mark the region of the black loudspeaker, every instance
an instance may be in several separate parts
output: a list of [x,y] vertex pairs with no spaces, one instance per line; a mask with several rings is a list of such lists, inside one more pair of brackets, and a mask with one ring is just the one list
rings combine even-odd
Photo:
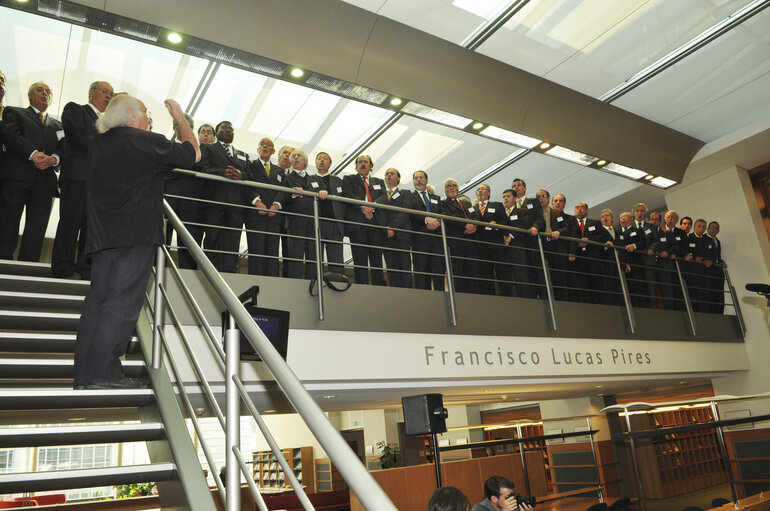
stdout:
[[446,425],[447,411],[443,406],[443,398],[442,394],[426,394],[422,395],[403,397],[402,402],[406,435],[410,436],[442,433],[447,431]]

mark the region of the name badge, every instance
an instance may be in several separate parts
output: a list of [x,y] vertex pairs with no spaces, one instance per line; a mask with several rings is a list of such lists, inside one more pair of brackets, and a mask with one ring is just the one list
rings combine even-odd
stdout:
[[619,239],[622,240],[626,239],[625,238],[625,237],[622,233],[620,236],[619,234]]
[[342,187],[337,187],[337,193],[341,193],[342,191]]
[[533,209],[533,204],[529,203],[531,204],[527,204],[527,209]]
[[637,235],[638,234],[634,231],[633,230],[630,234],[631,237],[632,235],[632,237]]
[[595,229],[595,226],[589,226],[588,229],[590,231],[595,231],[596,227]]
[[665,237],[661,237],[660,240],[662,242],[666,242],[667,240],[667,238]]
[[558,217],[555,219],[559,222],[563,222],[564,220],[562,216]]
[[438,200],[434,199],[430,199],[430,202],[433,204],[438,204]]
[[398,198],[399,196],[400,198],[400,192],[398,192],[396,193],[391,196],[392,200],[394,200]]
[[694,243],[690,243],[689,246],[691,248],[695,248],[696,246],[696,244]]
[[681,239],[678,235],[677,237],[675,237],[676,242],[677,241],[681,241]]
[[516,215],[512,215],[511,217],[510,215],[510,220],[516,221],[517,219],[518,221],[518,216]]
[[277,180],[279,183],[282,182],[282,178],[281,174],[276,174]]
[[314,188],[319,188],[319,186],[318,182],[311,182],[311,187]]
[[470,213],[473,213],[475,211],[473,207],[469,207],[467,211]]
[[708,246],[708,249],[712,249],[712,245],[710,243]]
[[381,185],[377,184],[376,184],[372,186],[374,190],[379,190],[381,189]]
[[487,211],[491,213],[495,213],[496,209],[495,211],[495,208],[489,208]]
[[237,154],[236,157],[241,160],[246,161],[247,159],[245,155],[241,154]]
[[59,130],[56,132],[57,140],[60,140],[64,138],[65,137],[65,133],[64,130]]
[[651,234],[651,230],[649,229],[645,230],[644,233],[648,235]]
[[485,227],[485,230],[492,230],[492,228],[490,227]]

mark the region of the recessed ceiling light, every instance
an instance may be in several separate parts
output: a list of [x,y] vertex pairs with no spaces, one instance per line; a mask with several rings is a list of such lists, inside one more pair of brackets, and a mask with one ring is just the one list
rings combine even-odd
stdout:
[[596,162],[597,167],[598,166],[601,166],[606,165],[607,161],[603,159],[602,159]]
[[544,150],[550,148],[551,146],[551,144],[547,142],[542,142],[539,147]]
[[673,180],[659,176],[651,180],[649,184],[662,188],[667,188],[678,183]]
[[390,100],[390,104],[393,106],[398,106],[402,104],[402,100],[400,98],[396,97],[395,97]]
[[179,34],[175,32],[169,32],[167,36],[167,40],[173,44],[178,44],[182,42],[182,36]]
[[602,388],[605,386],[601,385],[596,385],[595,388]]
[[506,130],[490,125],[483,129],[479,134],[498,140],[516,145],[527,149],[531,149],[539,144],[541,140],[530,137]]
[[[70,421],[85,421],[86,419],[86,417],[73,417],[68,419]],[[21,1],[27,1],[25,0],[18,0]]]
[[571,162],[583,165],[589,165],[595,161],[596,161],[596,157],[559,146],[554,146],[545,152],[547,154]]
[[273,413],[277,411],[274,409],[270,409],[268,410],[264,410],[263,413]]
[[639,179],[647,175],[647,172],[646,172],[614,163],[609,163],[602,169],[612,173],[620,175],[634,179]]
[[481,129],[482,128],[484,124],[480,122],[477,122],[472,125],[472,129],[477,130]]
[[302,69],[298,68],[293,68],[290,73],[292,77],[297,78],[301,78],[303,75],[304,77],[304,72]]
[[652,174],[647,174],[644,179],[648,181],[651,181],[655,176]]
[[336,395],[326,395],[321,397],[323,398],[321,399],[331,399],[336,397]]

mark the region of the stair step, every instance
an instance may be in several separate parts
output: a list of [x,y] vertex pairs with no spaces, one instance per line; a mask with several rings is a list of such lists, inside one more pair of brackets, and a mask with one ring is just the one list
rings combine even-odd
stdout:
[[24,311],[43,310],[54,310],[60,312],[78,312],[82,311],[84,299],[82,294],[73,295],[52,293],[35,293],[12,291],[4,291],[0,296],[0,309],[7,310],[20,310]]
[[129,423],[117,425],[87,425],[68,427],[48,427],[0,429],[0,448],[11,448],[91,444],[136,442],[160,440],[165,438],[165,432],[161,423],[144,424],[140,423]]
[[49,294],[53,293],[77,295],[85,295],[90,287],[90,281],[62,279],[50,277],[42,277],[19,275],[0,274],[0,291],[23,292],[40,293]]
[[[71,355],[54,355],[44,354],[31,359],[21,356],[6,355],[0,355],[0,373],[3,379],[16,378],[72,378],[74,370],[74,361]],[[145,366],[144,360],[123,360],[121,364],[125,375],[129,377],[137,377]]]
[[52,471],[10,474],[4,474],[0,481],[0,494],[7,494],[31,492],[65,490],[79,488],[93,487],[163,481],[176,477],[176,469],[173,463],[160,463],[155,464],[58,471]]
[[43,353],[73,353],[75,344],[76,333],[62,333],[42,331],[25,331],[21,332],[11,331],[0,331],[0,352],[16,352],[21,351],[26,352],[33,351]]
[[77,330],[80,318],[80,313],[37,312],[20,311],[10,310],[0,310],[0,328],[6,330],[23,330],[28,329],[73,332]]
[[63,388],[55,389],[31,389],[11,387],[2,387],[0,391],[0,410],[35,410],[109,407],[113,408],[146,406],[153,398],[153,389],[103,390],[76,390]]
[[50,263],[31,262],[10,260],[0,259],[0,274],[7,274],[33,276],[46,277],[52,277],[52,273]]

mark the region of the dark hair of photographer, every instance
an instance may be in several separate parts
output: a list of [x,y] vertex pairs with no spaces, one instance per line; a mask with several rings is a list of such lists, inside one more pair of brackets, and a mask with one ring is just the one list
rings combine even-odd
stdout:
[[461,491],[454,487],[438,487],[434,492],[428,504],[428,511],[469,511],[470,507],[470,501]]
[[500,497],[501,490],[505,488],[512,490],[515,488],[515,484],[507,478],[500,476],[492,476],[486,480],[484,487],[484,491],[487,498],[496,497]]

